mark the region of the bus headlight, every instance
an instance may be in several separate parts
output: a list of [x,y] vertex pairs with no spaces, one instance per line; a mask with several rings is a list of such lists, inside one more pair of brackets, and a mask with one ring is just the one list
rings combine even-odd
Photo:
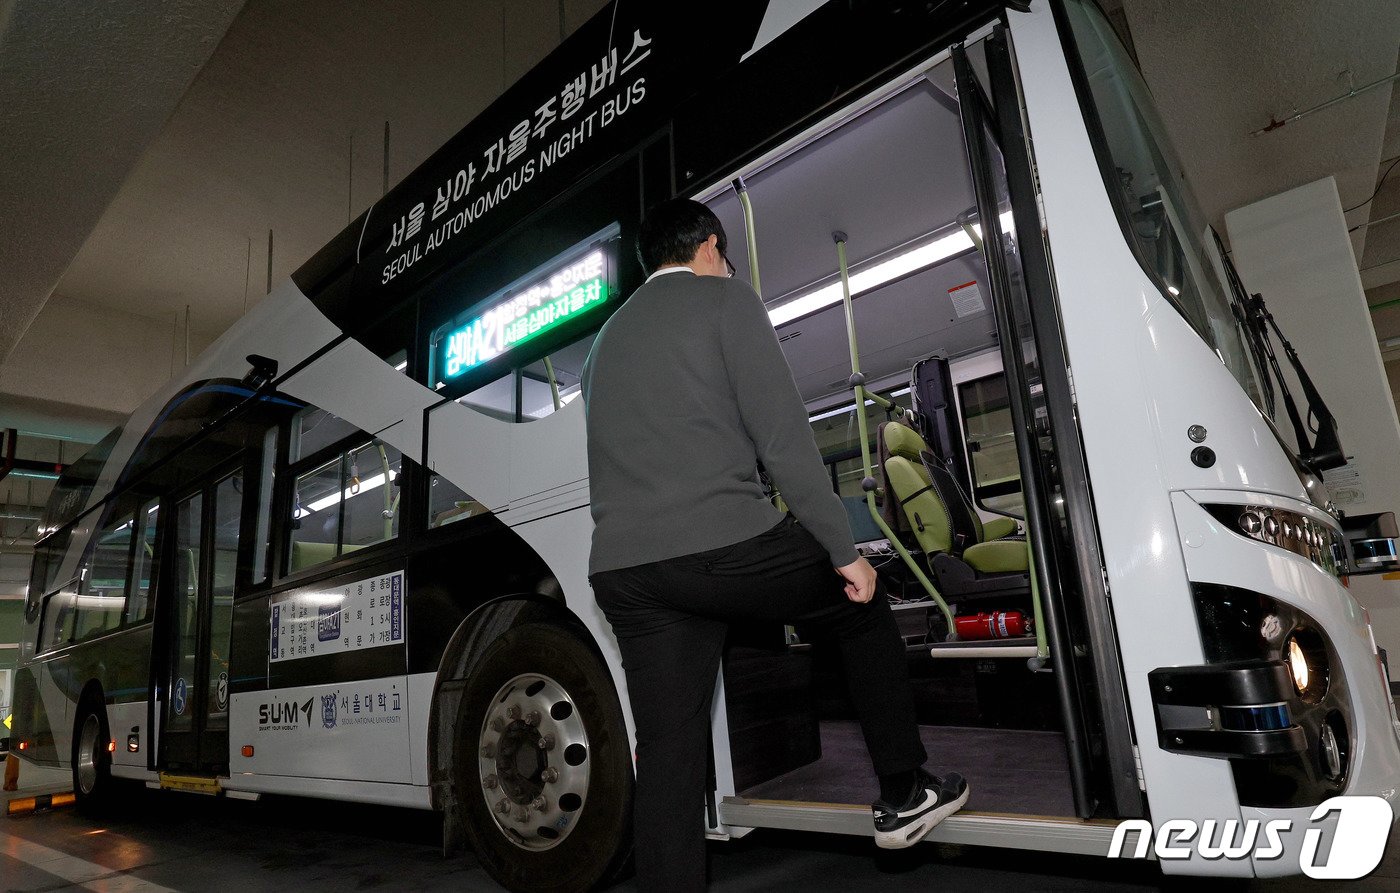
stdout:
[[1285,640],[1283,656],[1288,665],[1297,694],[1305,702],[1311,704],[1319,703],[1327,691],[1330,672],[1327,649],[1320,635],[1313,630],[1299,627],[1293,630]]
[[1290,637],[1288,644],[1288,661],[1296,690],[1300,695],[1307,690],[1310,680],[1306,658],[1301,647],[1295,638]]

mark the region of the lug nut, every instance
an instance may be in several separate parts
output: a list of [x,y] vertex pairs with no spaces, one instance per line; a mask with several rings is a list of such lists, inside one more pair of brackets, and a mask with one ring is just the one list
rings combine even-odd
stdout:
[[504,815],[509,813],[511,810],[511,805],[509,799],[503,797],[497,804],[496,808],[498,812]]
[[483,779],[483,784],[485,788],[489,790],[494,789],[498,786],[498,777],[494,775],[489,775]]
[[504,732],[507,724],[503,717],[497,716],[491,720],[490,727],[493,731],[499,733]]
[[547,784],[552,784],[558,781],[559,777],[559,772],[557,768],[553,767],[547,767],[541,774],[541,780]]
[[488,743],[482,747],[481,752],[482,757],[486,759],[493,759],[495,755],[495,748],[494,744]]
[[539,711],[533,711],[533,710],[525,715],[525,722],[532,727],[538,726],[541,720],[541,715]]
[[521,715],[521,711],[518,705],[513,704],[508,707],[506,712],[509,719],[512,721],[518,720]]
[[538,811],[544,811],[546,806],[546,799],[542,796],[537,796],[530,804],[531,808]]
[[548,751],[553,749],[555,745],[555,738],[551,735],[542,735],[538,742],[538,748],[541,750]]

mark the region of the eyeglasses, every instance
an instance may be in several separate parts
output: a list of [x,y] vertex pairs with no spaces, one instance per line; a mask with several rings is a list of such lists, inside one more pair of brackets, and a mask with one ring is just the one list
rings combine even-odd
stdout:
[[725,262],[727,269],[727,278],[733,278],[736,273],[736,269],[727,256],[722,254],[721,255]]

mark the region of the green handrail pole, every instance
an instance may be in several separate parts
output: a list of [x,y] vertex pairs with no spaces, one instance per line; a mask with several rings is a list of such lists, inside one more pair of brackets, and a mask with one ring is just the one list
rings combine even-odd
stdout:
[[391,470],[384,445],[379,443],[377,449],[384,477],[383,489],[385,507],[383,511],[384,525],[384,539],[392,539],[393,516],[396,511],[396,507],[391,477]]
[[543,359],[551,389],[554,411],[558,412],[561,408],[561,402],[557,379],[549,356],[545,356]]
[[979,218],[978,208],[974,206],[965,210],[958,215],[956,221],[969,238],[980,254],[985,252],[984,244],[980,234],[976,228]]
[[868,509],[877,525],[945,617],[948,625],[948,639],[956,638],[956,625],[951,610],[938,591],[880,514],[875,502],[876,483],[870,454],[868,424],[865,412],[867,393],[864,387],[864,377],[859,368],[858,348],[849,283],[849,275],[845,248],[846,234],[839,231],[832,234],[836,243],[852,370],[850,381],[856,400],[855,409],[858,425],[864,474],[862,485]]
[[754,291],[761,295],[758,256],[754,216],[751,201],[743,177],[738,177],[732,183],[740,201],[745,223],[746,243],[750,270],[751,284]]
[[[1037,654],[1034,660],[1037,664],[1042,664],[1049,654],[1049,649],[1042,614],[1040,590],[1033,556],[1028,563]],[[1034,546],[1029,543],[1028,537],[1028,550],[1033,550]]]

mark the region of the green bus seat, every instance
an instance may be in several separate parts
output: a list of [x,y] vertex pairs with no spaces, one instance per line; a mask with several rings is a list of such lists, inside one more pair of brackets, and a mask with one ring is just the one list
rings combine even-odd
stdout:
[[880,426],[879,451],[885,483],[884,518],[924,553],[941,589],[949,599],[1016,594],[1028,590],[1029,552],[1025,538],[1017,535],[1018,521],[1005,517],[983,522],[946,466],[931,452],[923,438],[907,425],[892,421]]
[[[291,559],[289,571],[294,572],[329,561],[336,557],[336,543],[327,543],[295,541],[291,544]],[[342,547],[341,554],[345,554],[362,548],[365,546],[348,544]]]

